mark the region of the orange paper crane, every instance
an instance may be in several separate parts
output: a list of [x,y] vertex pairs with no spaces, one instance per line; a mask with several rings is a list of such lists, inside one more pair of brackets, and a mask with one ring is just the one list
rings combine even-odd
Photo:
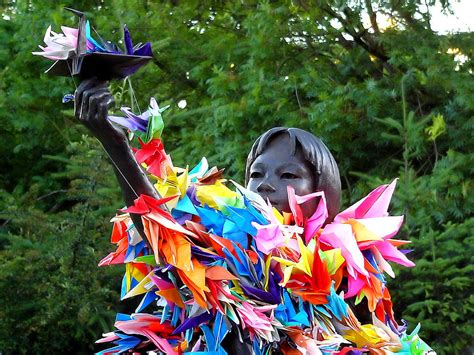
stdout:
[[168,212],[162,210],[160,206],[175,197],[170,197],[158,200],[142,194],[135,202],[135,205],[125,211],[132,213],[141,213],[142,217],[144,232],[151,246],[158,264],[166,263],[175,267],[180,278],[192,293],[196,302],[203,308],[207,308],[207,300],[205,292],[210,292],[210,290],[206,285],[206,267],[201,264],[197,259],[191,257],[191,243],[187,236],[196,237],[194,233],[186,229],[176,222]]
[[[305,301],[307,301],[313,304],[327,304],[327,297],[330,293],[330,289],[332,281],[325,263],[321,259],[319,252],[319,245],[317,245],[312,256],[312,260],[310,273],[296,272],[291,275],[286,287],[292,290],[292,292],[300,296]],[[302,254],[302,259],[304,256],[302,252]]]
[[112,252],[101,260],[98,265],[101,266],[115,264],[119,264],[124,263],[126,253],[129,245],[128,244],[127,225],[121,220],[115,220],[114,223],[111,238],[111,242],[117,244],[117,248],[116,251]]

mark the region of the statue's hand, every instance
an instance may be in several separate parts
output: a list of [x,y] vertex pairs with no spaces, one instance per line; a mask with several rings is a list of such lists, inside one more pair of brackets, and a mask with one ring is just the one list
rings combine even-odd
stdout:
[[75,117],[90,130],[91,133],[104,145],[112,145],[121,143],[126,140],[126,134],[122,129],[115,126],[107,120],[108,110],[109,106],[113,104],[113,97],[108,89],[108,82],[100,81],[94,78],[82,81],[75,93]]

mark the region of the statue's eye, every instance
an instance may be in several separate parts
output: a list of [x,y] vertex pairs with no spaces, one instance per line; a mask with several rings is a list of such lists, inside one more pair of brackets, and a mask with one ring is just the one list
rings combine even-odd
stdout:
[[255,171],[251,173],[250,177],[254,179],[263,178],[263,173],[261,172]]
[[287,173],[283,173],[281,176],[282,179],[297,179],[300,177],[297,175],[292,173],[286,172]]

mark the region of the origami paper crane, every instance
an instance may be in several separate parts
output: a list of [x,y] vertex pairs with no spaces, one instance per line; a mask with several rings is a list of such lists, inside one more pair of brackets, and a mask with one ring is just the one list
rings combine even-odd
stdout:
[[54,33],[49,26],[44,37],[45,47],[41,46],[42,52],[33,52],[34,55],[39,55],[56,61],[46,72],[53,75],[70,76],[79,75],[82,79],[96,77],[106,81],[115,78],[123,78],[134,73],[152,58],[151,46],[149,42],[133,47],[128,28],[124,27],[125,54],[118,47],[110,42],[104,40],[95,32],[96,38],[92,37],[90,23],[86,19],[84,13],[70,8],[64,8],[79,16],[79,24],[77,29],[62,26],[63,33]]
[[171,355],[178,355],[178,353],[171,345],[168,340],[168,339],[172,338],[173,329],[169,322],[162,322],[160,318],[158,317],[147,314],[135,314],[125,320],[117,320],[115,323],[115,327],[126,334],[133,335],[140,335],[146,337],[156,345],[159,350]]
[[45,34],[44,39],[46,46],[39,46],[42,52],[33,52],[34,55],[39,55],[52,60],[63,60],[67,59],[75,52],[77,44],[78,33],[78,29],[68,27],[64,26],[60,26],[63,33],[56,33],[51,30],[51,26],[49,26]]
[[[305,239],[305,244],[309,243],[309,240],[314,237],[317,231],[322,227],[328,216],[324,192],[317,192],[302,196],[295,195],[295,189],[291,186],[287,186],[289,204],[297,225],[301,226],[305,225],[305,229],[304,233]],[[319,198],[319,202],[315,212],[310,216],[308,220],[304,221],[302,210],[300,205],[317,198]]]
[[162,142],[158,139],[153,139],[147,143],[144,142],[140,139],[141,148],[135,152],[135,157],[139,163],[143,163],[146,164],[148,172],[158,177],[162,178],[165,176],[168,169],[172,169],[172,164],[170,158],[166,153],[163,146]]
[[[151,97],[148,109],[142,114],[134,114],[129,107],[121,107],[121,111],[126,117],[110,115],[108,117],[109,120],[126,128],[133,132],[137,132],[144,141],[145,143],[149,143],[153,139],[160,139],[164,126],[162,115],[163,112],[170,107],[169,105],[159,109],[159,107],[155,99]],[[139,134],[144,133],[146,134]]]

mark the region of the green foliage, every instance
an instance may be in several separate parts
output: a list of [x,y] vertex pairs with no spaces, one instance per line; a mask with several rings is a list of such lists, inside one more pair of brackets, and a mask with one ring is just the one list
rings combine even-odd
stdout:
[[[25,353],[93,351],[93,339],[102,333],[108,331],[115,315],[121,270],[112,268],[99,270],[96,266],[101,257],[106,255],[110,230],[107,220],[114,214],[115,206],[120,206],[120,197],[115,183],[111,183],[113,173],[106,162],[104,154],[98,150],[94,139],[84,137],[81,141],[69,144],[62,156],[47,157],[43,159],[54,159],[62,164],[63,172],[49,174],[46,179],[67,181],[66,188],[53,191],[40,197],[41,183],[33,183],[26,193],[10,193],[3,191],[0,197],[2,225],[0,232],[0,297],[2,301],[0,335],[0,349],[8,353]],[[37,206],[45,199],[55,200],[53,209],[45,211]]]
[[[345,205],[355,201],[375,186],[400,177],[392,213],[403,213],[407,219],[400,237],[413,240],[415,269],[402,270],[391,286],[397,312],[412,323],[422,322],[421,336],[440,353],[460,353],[472,343],[473,324],[472,273],[472,186],[474,107],[472,77],[473,34],[438,35],[430,29],[424,1],[316,1],[235,2],[164,2],[115,0],[95,2],[17,1],[0,7],[0,86],[1,160],[0,299],[0,351],[11,352],[26,351],[25,344],[34,344],[33,352],[71,350],[90,352],[95,339],[112,325],[111,317],[118,307],[118,269],[97,270],[96,264],[108,251],[109,219],[121,204],[113,175],[95,141],[81,137],[85,130],[75,125],[70,108],[60,105],[61,96],[75,89],[71,79],[50,78],[41,73],[49,66],[44,59],[32,56],[49,22],[57,30],[60,24],[73,25],[77,19],[61,9],[64,4],[86,10],[99,32],[109,39],[120,41],[120,25],[127,23],[135,41],[152,40],[155,60],[128,81],[111,84],[117,103],[144,109],[153,95],[162,106],[172,105],[165,115],[164,143],[178,166],[197,163],[204,154],[214,166],[226,167],[229,176],[242,182],[246,155],[254,139],[268,128],[279,125],[300,127],[321,136],[334,153],[341,171]],[[390,14],[393,25],[382,29],[381,14]],[[179,109],[176,103],[185,98],[187,108]],[[365,11],[372,20],[369,24],[362,20]],[[468,59],[459,62],[460,53]]]
[[[410,289],[412,293],[403,293],[401,287],[395,287],[394,299],[398,301],[397,309],[404,318],[412,324],[422,323],[423,334],[425,338],[433,339],[430,345],[436,349],[450,349],[449,353],[461,353],[472,337],[474,326],[472,316],[474,309],[474,299],[472,293],[472,277],[474,270],[473,258],[474,252],[472,229],[474,225],[474,219],[470,218],[462,223],[456,224],[449,222],[437,231],[430,229],[425,230],[422,237],[415,240],[417,244],[417,249],[426,251],[417,260],[417,266],[412,270],[403,270],[399,279],[404,280],[403,289]],[[456,326],[460,323],[464,326]],[[461,248],[463,253],[458,252]],[[464,343],[462,339],[468,340]],[[442,333],[442,338],[438,335]]]

